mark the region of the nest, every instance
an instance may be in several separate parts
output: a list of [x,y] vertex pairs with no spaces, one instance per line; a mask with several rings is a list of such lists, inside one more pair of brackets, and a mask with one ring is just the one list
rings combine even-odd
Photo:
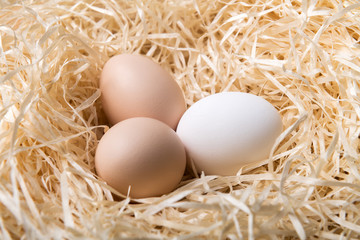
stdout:
[[[322,0],[301,1],[221,0],[214,1],[202,0],[138,0],[132,1],[94,0],[13,1],[9,0],[0,2],[0,239],[293,239],[360,239],[360,24],[360,5],[358,1]],[[99,77],[104,63],[112,56],[121,53],[142,54],[152,58],[172,74],[184,92],[188,106],[208,95],[224,91],[240,91],[262,96],[278,109],[283,119],[284,131],[278,139],[269,160],[241,169],[241,174],[227,177],[185,174],[177,189],[161,197],[132,200],[128,198],[114,199],[113,190],[97,177],[94,167],[94,155],[98,141],[108,127],[100,102]]]

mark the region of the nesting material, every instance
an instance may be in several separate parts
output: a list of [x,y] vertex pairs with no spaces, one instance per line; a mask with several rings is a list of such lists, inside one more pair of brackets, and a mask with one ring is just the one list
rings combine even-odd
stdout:
[[[90,0],[16,1],[4,0],[0,5],[0,239],[102,239],[137,238],[158,239],[170,238],[185,239],[355,239],[360,239],[360,41],[360,5],[357,0],[346,1],[334,0],[271,0],[224,0],[220,1],[196,0],[138,0],[134,1]],[[284,131],[277,141],[269,160],[241,169],[236,176],[222,177],[201,175],[194,178],[189,170],[176,190],[162,197],[132,201],[125,196],[114,201],[115,191],[96,176],[94,168],[94,153],[99,140],[108,127],[101,106],[98,82],[103,64],[113,55],[127,52],[147,55],[170,72],[182,88],[189,106],[203,97],[222,91],[240,91],[262,96],[278,109],[283,119]]]

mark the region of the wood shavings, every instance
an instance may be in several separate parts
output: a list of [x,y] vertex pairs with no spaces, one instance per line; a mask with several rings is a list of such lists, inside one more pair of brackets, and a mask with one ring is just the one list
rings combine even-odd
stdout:
[[[246,0],[145,1],[82,0],[78,1],[62,0],[50,1],[35,0],[31,1],[0,1],[0,239],[194,239],[360,239],[360,233],[360,56],[360,4],[356,1],[274,1]],[[98,82],[100,73],[105,61],[114,55],[125,52],[143,54],[153,58],[172,74],[183,90],[189,106],[203,97],[222,91],[242,91],[262,96],[278,109],[283,119],[284,130],[274,146],[269,160],[239,169],[237,176],[222,177],[201,175],[194,177],[189,169],[176,191],[162,197],[132,200],[120,194],[97,178],[94,168],[94,155],[98,141],[108,128],[101,106]]]

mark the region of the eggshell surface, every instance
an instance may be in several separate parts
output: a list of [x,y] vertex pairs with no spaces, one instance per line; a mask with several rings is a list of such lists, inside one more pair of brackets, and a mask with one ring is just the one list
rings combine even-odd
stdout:
[[185,149],[181,141],[173,129],[162,122],[154,119],[141,117],[128,119],[118,123],[109,129],[101,139],[96,150],[95,161],[95,167],[98,175],[111,186],[121,193],[127,195],[129,186],[131,186],[130,197],[136,198],[153,197],[171,192],[181,180],[185,169],[186,161]]
[[204,171],[208,175],[235,175],[242,166],[268,158],[272,147],[276,139],[280,134],[282,130],[282,123],[280,115],[274,107],[264,99],[252,94],[237,92],[224,92],[209,96],[200,100],[191,106],[183,115],[178,125],[177,132],[194,164],[198,172]]
[[182,90],[172,76],[159,65],[147,57],[139,55],[121,54],[113,57],[108,60],[103,68],[100,80],[100,88],[102,92],[102,103],[104,111],[110,123],[113,125],[120,121],[134,117],[150,117],[162,121],[175,130],[179,120],[186,109],[186,106]]

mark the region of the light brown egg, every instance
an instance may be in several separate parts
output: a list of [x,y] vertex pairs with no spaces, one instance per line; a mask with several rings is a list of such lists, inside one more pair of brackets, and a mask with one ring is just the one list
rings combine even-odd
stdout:
[[186,162],[186,156],[184,147],[174,130],[162,122],[154,119],[140,117],[128,119],[118,123],[109,129],[101,139],[96,150],[95,163],[97,174],[111,186],[121,193],[127,195],[129,186],[131,186],[130,196],[134,198],[139,198],[159,196],[171,192],[179,183],[184,173]]
[[105,65],[102,72],[100,82],[100,88],[102,92],[102,103],[104,111],[109,121],[112,125],[123,120],[134,117],[148,117],[157,119],[169,125],[171,128],[176,129],[179,120],[186,109],[186,105],[182,91],[179,86],[169,73],[163,69],[160,65],[154,62],[150,58],[140,55],[122,54],[110,58]]

